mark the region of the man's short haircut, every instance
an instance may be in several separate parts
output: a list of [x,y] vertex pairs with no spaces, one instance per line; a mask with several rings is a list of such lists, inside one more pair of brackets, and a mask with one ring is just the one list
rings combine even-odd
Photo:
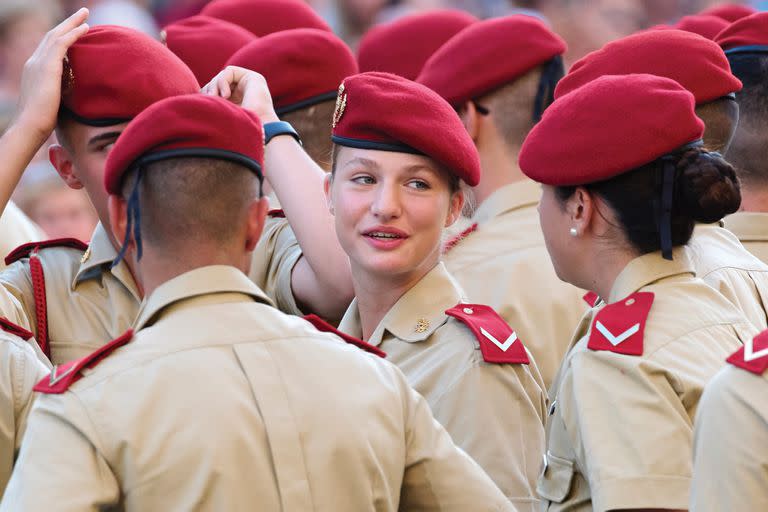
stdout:
[[288,122],[294,127],[301,137],[304,149],[315,162],[326,171],[330,171],[332,144],[331,140],[332,128],[332,120],[335,108],[335,98],[298,110],[281,115],[281,119]]
[[740,109],[739,123],[727,159],[736,167],[739,177],[744,182],[746,189],[751,186],[768,187],[768,115],[768,53],[736,53],[728,56],[732,71],[743,83],[743,89],[736,94]]
[[[163,251],[176,251],[213,243],[224,246],[232,241],[241,229],[249,207],[259,196],[259,181],[257,175],[248,168],[230,161],[211,158],[181,157],[163,160],[146,165],[142,170],[139,199],[139,206],[141,217],[140,228],[143,241]],[[128,199],[138,172],[134,169],[126,176],[123,186],[123,197]]]

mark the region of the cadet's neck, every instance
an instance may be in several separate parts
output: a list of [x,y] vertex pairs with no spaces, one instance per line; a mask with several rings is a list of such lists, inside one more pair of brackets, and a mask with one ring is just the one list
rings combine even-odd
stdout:
[[768,188],[762,188],[746,186],[743,183],[741,191],[742,199],[740,209],[741,211],[754,212],[768,212]]
[[480,158],[482,173],[480,184],[473,188],[476,202],[478,206],[497,190],[505,186],[519,181],[525,178],[518,165],[519,148],[512,148],[505,143],[486,144],[480,150]]

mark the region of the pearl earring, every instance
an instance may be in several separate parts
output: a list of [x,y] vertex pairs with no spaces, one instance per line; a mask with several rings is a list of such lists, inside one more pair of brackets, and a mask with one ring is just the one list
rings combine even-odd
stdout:
[[571,227],[569,232],[571,236],[576,237],[578,234],[578,232],[576,228],[575,227]]

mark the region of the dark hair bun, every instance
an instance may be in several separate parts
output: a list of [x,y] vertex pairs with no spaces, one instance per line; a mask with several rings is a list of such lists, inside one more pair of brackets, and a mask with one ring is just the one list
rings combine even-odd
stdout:
[[681,208],[695,220],[702,223],[715,223],[725,216],[738,210],[741,202],[740,185],[734,169],[719,153],[709,152],[701,148],[692,148],[683,154],[677,164],[678,176],[676,186],[679,195]]

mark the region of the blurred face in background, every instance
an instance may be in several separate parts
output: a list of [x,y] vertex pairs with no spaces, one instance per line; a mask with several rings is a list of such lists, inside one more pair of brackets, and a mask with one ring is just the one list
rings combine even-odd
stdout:
[[48,11],[46,7],[47,3],[30,0],[22,6],[18,6],[16,0],[9,0],[9,5],[3,5],[7,0],[1,0],[0,5],[0,80],[6,93],[14,93],[18,91],[24,65],[46,33],[52,26],[54,14],[57,10],[52,7]]

